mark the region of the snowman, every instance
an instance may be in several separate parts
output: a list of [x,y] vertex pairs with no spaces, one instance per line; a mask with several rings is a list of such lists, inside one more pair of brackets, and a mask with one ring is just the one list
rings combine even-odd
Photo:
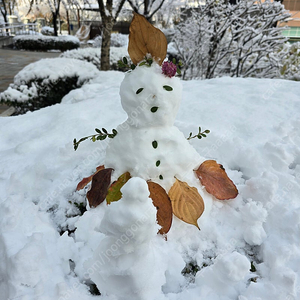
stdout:
[[[167,190],[171,188],[176,178],[193,183],[197,182],[198,187],[200,182],[194,181],[193,169],[200,165],[204,160],[189,143],[188,141],[174,124],[175,118],[180,104],[182,93],[182,86],[179,78],[174,77],[170,78],[162,73],[162,68],[155,62],[150,66],[138,66],[134,71],[127,73],[121,85],[120,92],[122,106],[128,115],[128,119],[116,128],[118,133],[109,143],[106,152],[105,167],[115,169],[114,175],[118,176],[127,171],[133,176],[156,182]],[[211,200],[207,198],[207,203]]]
[[[162,64],[166,51],[166,41],[162,32],[152,26],[141,16],[135,14],[130,30],[129,54],[136,64],[136,68],[126,74],[120,88],[121,104],[128,116],[127,120],[116,128],[117,134],[109,143],[106,150],[105,168],[114,170],[111,178],[115,180],[123,174],[129,172],[131,177],[121,189],[122,198],[106,207],[106,211],[99,227],[99,231],[105,234],[105,238],[101,241],[91,260],[86,264],[87,268],[96,265],[103,253],[110,249],[105,261],[100,267],[98,271],[91,274],[91,278],[97,285],[101,293],[117,296],[117,299],[160,299],[161,287],[165,282],[165,272],[168,268],[167,255],[168,247],[167,243],[161,235],[156,235],[159,228],[156,219],[156,209],[151,200],[147,182],[152,182],[159,185],[167,194],[172,188],[176,180],[186,184],[197,193],[204,203],[204,212],[199,220],[200,225],[207,218],[212,205],[213,197],[205,191],[193,171],[205,161],[189,143],[182,133],[174,124],[181,100],[182,94],[182,86],[179,79],[170,74],[170,68],[175,67],[166,62]],[[142,50],[141,41],[137,42],[142,36],[142,44],[147,45],[146,49]],[[161,40],[165,43],[165,47],[160,47]],[[182,271],[183,266],[179,266],[178,272]],[[155,44],[151,49],[150,41]],[[131,235],[132,228],[137,228]],[[132,41],[134,41],[134,49],[132,50]],[[138,54],[136,58],[136,47]],[[152,34],[156,36],[154,40]]]

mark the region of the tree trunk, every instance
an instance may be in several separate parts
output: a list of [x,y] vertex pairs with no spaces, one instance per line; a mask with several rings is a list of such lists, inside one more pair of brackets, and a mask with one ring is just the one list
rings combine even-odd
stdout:
[[57,14],[56,13],[52,13],[53,17],[53,22],[54,32],[54,36],[58,36],[57,23]]
[[101,55],[101,70],[110,70],[110,54],[111,36],[112,30],[114,23],[113,18],[111,17],[105,17],[107,18],[102,18],[103,29],[102,30],[102,36]]
[[77,9],[77,18],[78,26],[78,30],[81,26],[80,15],[79,9]]
[[4,0],[1,0],[1,2],[3,6],[3,11],[0,7],[1,13],[2,15],[5,23],[8,23],[7,16],[7,11],[6,4]]
[[68,34],[71,35],[70,26],[69,13],[67,8],[66,10],[67,24]]

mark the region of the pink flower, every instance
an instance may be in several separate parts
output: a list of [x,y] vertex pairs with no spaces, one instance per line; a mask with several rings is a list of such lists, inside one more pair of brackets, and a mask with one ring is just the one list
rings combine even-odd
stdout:
[[162,73],[166,76],[170,77],[170,78],[176,75],[177,67],[174,63],[170,62],[164,62],[162,65]]

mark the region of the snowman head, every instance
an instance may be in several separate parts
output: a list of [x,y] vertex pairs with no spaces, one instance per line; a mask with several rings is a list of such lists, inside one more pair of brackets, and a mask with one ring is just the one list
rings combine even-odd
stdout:
[[137,127],[173,126],[175,119],[180,104],[182,92],[182,88],[180,80],[176,77],[171,78],[163,74],[161,68],[158,64],[154,63],[150,66],[138,66],[134,71],[127,73],[121,85],[120,92],[122,106],[128,116],[128,120],[126,121],[130,126]]

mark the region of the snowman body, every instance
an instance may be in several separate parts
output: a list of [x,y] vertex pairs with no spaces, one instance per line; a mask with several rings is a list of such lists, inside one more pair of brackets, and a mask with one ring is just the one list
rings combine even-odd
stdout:
[[117,202],[112,202],[107,209],[98,229],[107,236],[102,239],[92,258],[86,262],[85,266],[87,270],[91,270],[89,274],[91,278],[103,295],[112,295],[116,296],[118,300],[147,300],[160,299],[161,291],[161,286],[166,282],[165,275],[167,268],[167,250],[163,237],[157,234],[159,226],[156,222],[156,210],[151,201],[147,183],[143,179],[136,177],[132,177],[122,189],[122,199]]
[[182,133],[174,124],[175,118],[181,101],[182,93],[182,86],[180,80],[174,77],[170,78],[162,74],[161,67],[154,63],[151,67],[144,66],[138,67],[133,71],[126,74],[121,86],[120,91],[122,106],[129,118],[122,124],[117,127],[118,133],[114,139],[110,141],[106,151],[106,157],[105,166],[115,170],[115,176],[118,176],[125,172],[130,172],[131,176],[137,176],[147,180],[151,180],[158,183],[168,191],[175,181],[175,177],[184,181],[189,181],[189,178],[194,178],[193,169],[200,165],[204,160],[189,143]]

